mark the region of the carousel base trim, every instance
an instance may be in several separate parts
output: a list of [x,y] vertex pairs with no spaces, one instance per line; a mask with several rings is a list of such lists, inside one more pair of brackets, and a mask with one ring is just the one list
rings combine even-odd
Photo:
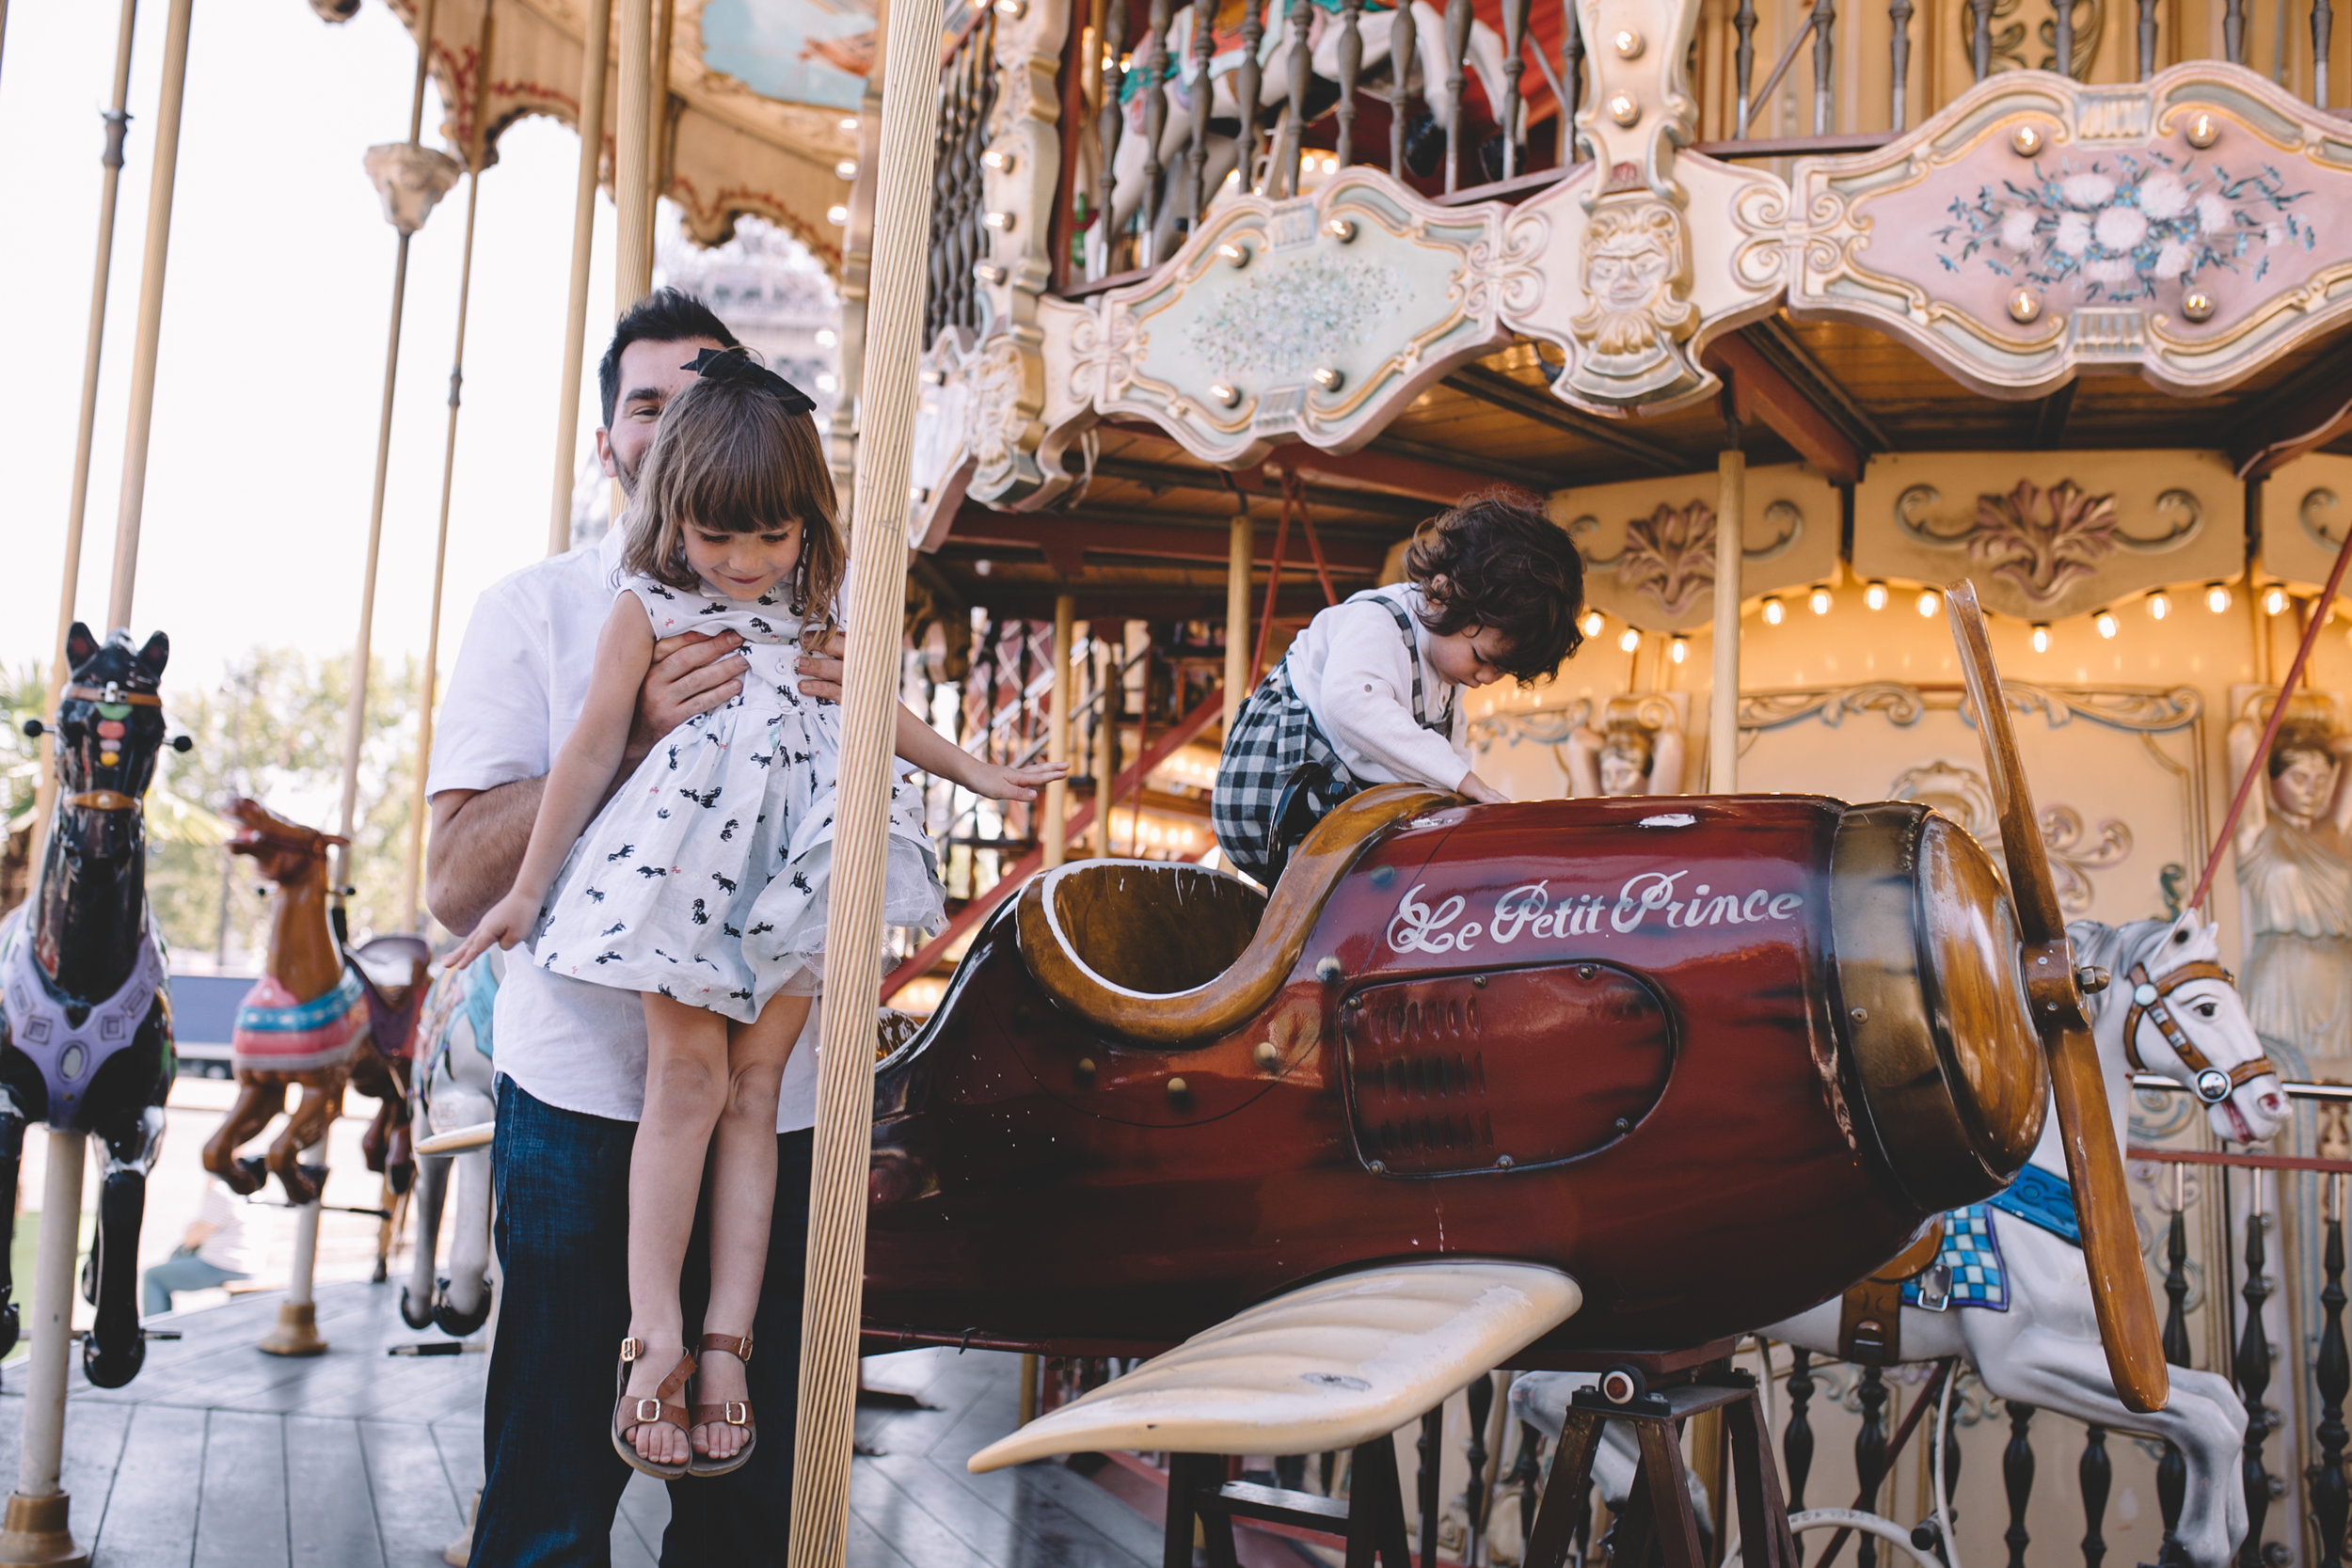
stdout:
[[62,1491],[34,1497],[14,1492],[8,1496],[4,1515],[0,1515],[0,1568],[86,1568],[90,1560],[87,1551],[74,1543],[70,1528],[70,1495]]
[[1288,1455],[1352,1448],[1404,1425],[1572,1316],[1582,1305],[1581,1290],[1567,1275],[1542,1265],[1483,1260],[1434,1261],[1368,1268],[1300,1288],[1252,1307],[985,1448],[967,1462],[974,1473],[1075,1451],[1121,1450]]

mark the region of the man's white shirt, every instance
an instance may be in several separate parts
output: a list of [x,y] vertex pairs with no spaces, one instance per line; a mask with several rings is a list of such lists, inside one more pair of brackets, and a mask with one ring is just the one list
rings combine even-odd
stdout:
[[[623,531],[615,527],[601,542],[526,567],[486,589],[477,603],[437,715],[427,793],[478,791],[545,775],[583,708],[598,640],[617,592]],[[647,1056],[641,1002],[635,991],[549,974],[518,951],[507,967],[494,1012],[495,1068],[539,1101],[565,1110],[633,1123],[642,1112]],[[814,1125],[818,1009],[814,1008],[785,1073],[777,1110],[780,1133]]]

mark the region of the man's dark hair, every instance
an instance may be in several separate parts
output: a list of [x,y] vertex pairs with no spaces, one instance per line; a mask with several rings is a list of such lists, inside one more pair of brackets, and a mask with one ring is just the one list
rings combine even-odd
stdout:
[[1583,565],[1566,532],[1551,521],[1538,497],[1512,487],[1500,486],[1472,494],[1417,531],[1404,561],[1407,578],[1422,588],[1428,604],[1420,617],[1431,632],[1446,637],[1475,627],[1498,632],[1505,643],[1495,664],[1524,687],[1550,677],[1583,641],[1578,621],[1583,608]]
[[691,294],[674,287],[663,287],[644,297],[621,317],[597,370],[604,427],[610,431],[617,410],[621,356],[629,344],[643,341],[659,342],[680,341],[699,338],[709,339],[724,348],[738,347],[738,339],[707,306]]

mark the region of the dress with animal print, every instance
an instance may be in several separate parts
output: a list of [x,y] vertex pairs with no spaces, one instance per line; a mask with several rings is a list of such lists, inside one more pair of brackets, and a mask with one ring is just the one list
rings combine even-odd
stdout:
[[[710,712],[692,718],[658,744],[591,823],[560,874],[531,943],[534,961],[551,974],[663,995],[747,1022],[777,993],[814,994],[820,987],[840,732],[840,709],[800,693],[795,667],[803,627],[779,589],[745,603],[630,576],[620,586],[644,605],[656,640],[689,632],[739,634],[748,663],[740,693]],[[923,830],[921,792],[901,776],[893,791],[884,904],[886,924],[934,930],[946,918],[932,848]]]

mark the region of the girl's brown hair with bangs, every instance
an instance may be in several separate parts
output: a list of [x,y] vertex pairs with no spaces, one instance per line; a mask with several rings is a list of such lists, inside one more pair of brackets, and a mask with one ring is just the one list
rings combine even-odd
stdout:
[[757,533],[796,519],[803,536],[789,599],[792,614],[829,626],[846,573],[846,547],[837,524],[834,483],[810,414],[789,412],[766,389],[699,377],[666,404],[631,501],[624,570],[681,590],[698,592],[703,587],[685,558],[685,532],[689,527],[720,533]]

